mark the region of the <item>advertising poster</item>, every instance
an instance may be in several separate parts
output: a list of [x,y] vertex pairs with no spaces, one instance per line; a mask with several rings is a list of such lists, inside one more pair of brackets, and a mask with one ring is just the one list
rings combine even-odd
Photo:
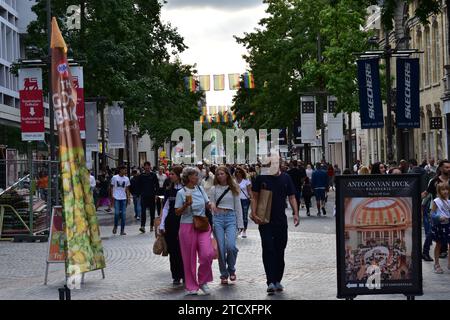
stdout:
[[345,298],[360,295],[387,294],[404,294],[408,296],[422,295],[421,243],[420,182],[420,176],[410,174],[406,175],[337,176],[336,220],[337,226],[338,298]]
[[63,215],[62,216],[63,211],[62,207],[58,206],[53,207],[53,211],[51,223],[51,231],[49,241],[49,253],[47,261],[52,263],[59,262],[65,262],[66,258],[65,243],[66,240],[64,224]]

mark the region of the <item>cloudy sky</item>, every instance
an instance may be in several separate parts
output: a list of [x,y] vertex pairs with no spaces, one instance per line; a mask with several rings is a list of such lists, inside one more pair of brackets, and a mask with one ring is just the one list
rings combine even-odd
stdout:
[[[244,47],[236,43],[233,35],[242,36],[244,32],[251,32],[258,24],[259,20],[265,16],[265,5],[259,0],[168,0],[162,11],[162,19],[178,29],[179,33],[183,36],[189,49],[180,56],[184,64],[197,64],[197,69],[200,75],[207,74],[212,74],[244,73],[248,67],[242,57],[246,52]],[[235,91],[228,90],[228,80],[226,77],[226,90],[222,92],[207,92],[207,102],[209,106],[230,105]]]

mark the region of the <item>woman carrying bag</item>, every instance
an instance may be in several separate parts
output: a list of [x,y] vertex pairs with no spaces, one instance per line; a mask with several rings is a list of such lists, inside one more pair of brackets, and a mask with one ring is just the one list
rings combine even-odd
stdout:
[[[175,204],[176,214],[181,217],[179,235],[180,246],[184,269],[186,295],[197,295],[200,288],[207,296],[211,293],[207,283],[213,281],[212,266],[212,262],[215,255],[211,239],[211,229],[205,212],[206,208],[210,206],[208,197],[202,187],[198,186],[199,176],[199,170],[191,167],[185,167],[182,173],[182,180],[184,187],[177,192]],[[198,268],[198,278],[197,275],[197,257],[200,264]]]
[[241,234],[242,238],[247,238],[246,232],[248,227],[248,214],[251,202],[252,193],[251,182],[247,179],[247,175],[246,170],[241,167],[237,167],[235,173],[235,177],[240,189],[240,200],[242,208],[243,216],[244,229]]
[[167,244],[170,261],[170,267],[173,281],[173,285],[180,285],[181,281],[184,277],[183,264],[180,247],[179,236],[180,223],[181,217],[176,215],[175,210],[175,203],[177,192],[182,189],[181,179],[182,167],[178,166],[172,168],[169,174],[170,184],[165,190],[163,213],[160,226],[159,227],[160,233],[163,234],[166,240]]
[[217,241],[218,247],[218,254],[219,266],[221,274],[221,284],[226,285],[229,277],[231,281],[236,281],[236,270],[235,266],[238,252],[236,245],[237,230],[242,231],[244,227],[239,185],[236,184],[229,171],[226,167],[222,166],[216,169],[214,184],[214,188],[212,196],[213,212],[214,235]]

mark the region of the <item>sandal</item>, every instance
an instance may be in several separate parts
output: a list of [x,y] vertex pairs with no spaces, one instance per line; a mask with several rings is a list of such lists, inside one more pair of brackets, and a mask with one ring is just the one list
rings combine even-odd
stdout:
[[444,273],[440,265],[434,265],[434,272],[438,274],[442,274]]
[[230,274],[230,281],[236,281],[237,277],[236,278],[236,274],[232,274],[231,276]]
[[224,278],[221,279],[221,284],[224,285],[228,285],[228,279]]

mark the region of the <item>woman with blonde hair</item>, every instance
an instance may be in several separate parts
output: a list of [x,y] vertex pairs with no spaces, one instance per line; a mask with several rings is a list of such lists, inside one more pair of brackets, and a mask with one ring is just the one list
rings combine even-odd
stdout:
[[366,166],[364,166],[360,168],[358,172],[358,175],[369,175],[370,173],[370,171],[368,167]]
[[[208,225],[207,232],[196,228],[194,224],[194,219],[199,220],[207,220],[206,215],[206,210],[210,205],[208,197],[202,186],[198,186],[200,172],[197,168],[187,167],[182,170],[182,180],[184,187],[177,192],[175,203],[175,213],[179,216],[181,216],[179,234],[179,239],[184,271],[184,277],[186,289],[186,295],[197,295],[200,288],[206,295],[210,294],[210,290],[207,283],[213,281],[212,266],[212,262],[215,255],[211,240],[211,227]],[[199,261],[198,274],[197,271],[197,259]]]
[[228,284],[228,278],[232,281],[236,281],[236,269],[235,267],[238,251],[236,244],[237,231],[243,230],[243,218],[239,186],[234,180],[229,171],[224,165],[216,169],[214,183],[214,187],[211,200],[212,201],[214,234],[218,245],[218,253],[219,267],[221,275],[221,284],[225,285]]

